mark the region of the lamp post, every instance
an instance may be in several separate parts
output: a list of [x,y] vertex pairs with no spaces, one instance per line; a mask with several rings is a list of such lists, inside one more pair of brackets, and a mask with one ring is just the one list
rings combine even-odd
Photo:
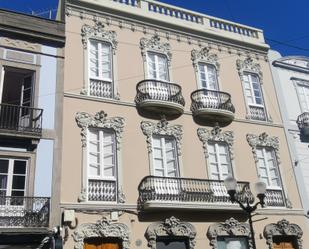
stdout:
[[257,208],[257,207],[260,203],[261,207],[265,207],[265,199],[266,185],[265,183],[260,181],[255,184],[256,193],[259,200],[258,202],[253,205],[250,205],[249,200],[249,198],[246,198],[246,200],[245,204],[239,201],[235,195],[236,193],[237,182],[236,179],[231,176],[228,176],[224,181],[225,186],[230,197],[231,202],[234,203],[234,202],[238,203],[241,208],[246,212],[249,222],[251,235],[252,239],[253,249],[256,249],[256,245],[255,241],[254,232],[252,221],[252,214]]

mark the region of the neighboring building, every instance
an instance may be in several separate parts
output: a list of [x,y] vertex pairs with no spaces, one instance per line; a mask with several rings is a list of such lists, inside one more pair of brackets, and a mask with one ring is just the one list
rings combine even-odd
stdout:
[[59,194],[60,190],[56,183],[60,181],[56,162],[59,157],[57,129],[59,120],[56,110],[59,97],[56,93],[62,90],[62,73],[63,56],[59,53],[64,44],[64,23],[53,21],[8,11],[0,10],[0,28],[1,32],[0,39],[0,248],[51,248],[54,240],[53,228],[60,225]]
[[275,83],[281,113],[286,132],[295,173],[305,213],[309,215],[309,135],[308,131],[309,123],[309,57],[299,56],[292,56],[282,57],[278,52],[270,51],[269,56],[272,67],[273,78]]
[[61,206],[63,217],[65,248],[150,248],[154,249],[173,248],[253,248],[246,217],[237,204],[231,204],[223,182],[227,175],[232,175],[238,180],[237,197],[243,200],[253,201],[254,191],[249,188],[261,178],[267,185],[267,208],[258,208],[254,217],[255,240],[258,248],[309,248],[309,240],[301,234],[308,234],[301,202],[293,172],[293,165],[286,140],[267,55],[269,48],[265,41],[261,30],[150,0],[103,0],[67,0],[65,9],[66,37],[64,74],[63,117],[61,176]]

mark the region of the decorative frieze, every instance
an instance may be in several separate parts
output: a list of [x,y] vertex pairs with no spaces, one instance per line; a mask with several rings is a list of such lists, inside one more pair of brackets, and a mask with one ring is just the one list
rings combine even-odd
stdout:
[[189,241],[189,247],[190,249],[194,249],[194,248],[196,241],[195,242],[196,231],[195,227],[191,224],[187,222],[182,222],[178,219],[173,216],[163,221],[165,222],[160,222],[152,223],[147,229],[145,234],[146,238],[148,241],[148,246],[152,249],[156,249],[156,246],[157,238],[168,237],[178,237],[187,238]]
[[147,147],[149,153],[152,153],[152,136],[155,135],[160,135],[173,136],[175,139],[177,147],[178,156],[182,155],[181,154],[181,142],[183,133],[182,126],[180,125],[169,125],[166,119],[161,119],[157,124],[150,121],[142,121],[141,124],[141,128],[143,132],[143,133],[146,137]]

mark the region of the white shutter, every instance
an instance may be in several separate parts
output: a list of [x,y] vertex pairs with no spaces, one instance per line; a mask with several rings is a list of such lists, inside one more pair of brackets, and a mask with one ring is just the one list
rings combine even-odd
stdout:
[[215,145],[214,143],[209,143],[208,146],[209,162],[210,166],[209,171],[210,169],[210,179],[215,180],[220,180],[220,177],[219,166],[216,152]]
[[162,145],[161,138],[159,137],[153,137],[153,148],[154,170],[154,175],[157,176],[165,176],[164,171],[163,151],[163,147]]
[[98,60],[99,54],[99,47],[98,49],[99,44],[97,41],[91,40],[89,42],[89,65],[90,77],[98,78],[99,76],[99,58]]
[[151,53],[147,53],[147,58],[148,68],[147,66],[148,72],[148,78],[151,79],[155,79],[157,78],[156,65],[155,58],[155,54]]
[[157,55],[158,64],[158,68],[159,78],[161,80],[166,81],[170,80],[168,78],[168,67],[167,60],[166,56],[161,55]]
[[91,177],[97,178],[101,176],[101,167],[100,169],[101,161],[101,152],[100,148],[101,148],[99,132],[98,130],[90,129],[88,131],[88,175]]
[[248,104],[254,104],[254,100],[252,92],[251,83],[249,77],[249,75],[248,74],[244,74],[243,77],[243,81],[245,94],[247,101]]
[[151,79],[155,79],[165,81],[169,81],[168,67],[167,58],[165,55],[157,54],[152,52],[148,52],[150,53],[147,53],[147,62],[148,78]]
[[212,65],[207,65],[207,68],[209,87],[210,90],[218,90],[218,86],[216,72],[216,68]]
[[114,132],[108,131],[104,131],[103,136],[103,145],[104,165],[104,177],[114,177],[117,175],[115,174],[116,160],[115,136]]
[[279,173],[277,168],[274,155],[272,150],[270,149],[265,149],[266,153],[267,162],[269,170],[269,179],[271,186],[276,187],[280,187]]
[[102,70],[101,74],[102,78],[110,81],[112,80],[112,76],[111,72],[112,68],[112,52],[111,45],[106,43],[100,43],[101,49],[100,48],[101,54],[100,62],[101,64],[101,70]]
[[202,88],[207,88],[207,81],[205,68],[204,64],[199,63],[198,66],[199,70],[199,74],[200,86]]
[[298,85],[298,95],[302,111],[303,112],[308,112],[309,110],[309,87],[302,85]]
[[165,144],[166,162],[166,176],[171,177],[177,177],[178,175],[178,170],[176,154],[176,150],[175,143],[174,139],[169,138],[165,138]]

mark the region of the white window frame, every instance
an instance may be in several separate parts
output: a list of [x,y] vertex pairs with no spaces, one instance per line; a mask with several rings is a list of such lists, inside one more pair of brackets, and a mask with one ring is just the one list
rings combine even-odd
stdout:
[[[154,134],[152,137],[152,149],[154,152],[154,140],[153,142],[154,137],[161,139],[163,158],[163,164],[164,176],[162,177],[170,177],[168,176],[167,167],[166,149],[165,145],[166,143],[166,139],[171,139],[174,147],[175,158],[176,170],[176,176],[174,177],[180,177],[180,168],[179,164],[177,148],[177,144],[174,137],[170,136],[158,135]],[[152,171],[153,169],[152,175],[156,176],[155,173],[156,169],[155,168],[155,157],[153,152],[152,154],[152,166],[153,164]]]
[[[219,147],[220,145],[224,145],[226,147],[228,159],[228,163],[229,171],[230,171],[228,175],[234,175],[233,170],[232,162],[229,149],[229,145],[228,144],[224,142],[221,142],[210,140],[207,142],[207,146],[210,147],[212,145],[214,145],[215,149],[215,155],[217,159],[218,168],[219,172],[219,180],[224,180],[225,178],[224,176],[223,178],[220,158]],[[210,179],[212,175],[211,168],[211,164],[210,157],[208,157],[208,175]],[[208,154],[210,154],[209,149],[208,150]]]
[[[253,106],[262,107],[264,110],[266,116],[265,104],[262,89],[261,85],[260,78],[258,75],[258,74],[246,71],[244,72],[244,76],[246,75],[248,77],[249,81],[251,94],[253,98],[254,102],[255,103],[249,103],[246,94],[245,81],[243,78],[243,83],[244,93],[246,100],[247,105],[249,106]],[[257,104],[256,101],[256,97],[254,93],[252,77],[252,75],[255,75],[257,77],[259,85],[259,89],[260,91],[262,104]]]
[[[158,81],[170,82],[170,78],[169,67],[168,58],[166,54],[153,51],[147,51],[146,54],[146,73],[147,79],[160,80]],[[166,67],[167,79],[162,79],[158,78],[158,75],[160,75],[159,68],[160,68],[159,63],[159,56],[161,56],[165,58],[166,62]],[[150,61],[149,56],[151,54],[153,54],[155,59],[156,78],[151,78],[150,76],[149,59]]]
[[[306,112],[305,111],[305,109],[301,101],[300,96],[300,90],[306,88],[307,88],[309,92],[309,81],[308,83],[306,82],[299,82],[299,80],[296,84],[296,88],[297,96],[301,112],[302,113]],[[306,98],[307,112],[309,112],[309,98]]]
[[[283,184],[281,178],[281,176],[278,165],[277,160],[274,149],[271,147],[259,146],[255,149],[258,150],[256,151],[261,150],[263,155],[263,159],[265,163],[266,167],[267,179],[268,183],[266,183],[266,185],[267,189],[274,190],[283,190]],[[278,181],[280,185],[281,186],[275,186],[267,184],[270,183],[268,182],[272,183],[272,179],[270,175],[270,168],[267,161],[266,152],[267,148],[268,149],[271,151],[272,159],[274,163],[274,166],[277,172],[278,176]],[[260,172],[259,163],[257,163],[257,172],[259,179],[260,177]],[[257,156],[257,160],[262,159]]]
[[[217,67],[213,64],[202,61],[200,61],[197,63],[198,85],[199,89],[206,89],[215,91],[219,91],[219,84],[217,72]],[[216,83],[215,81],[216,89],[213,89],[209,88],[209,66],[214,68],[215,70],[215,77]],[[205,71],[205,75],[207,86],[208,87],[204,87],[202,86],[201,73],[200,68],[201,64],[203,66]]]

